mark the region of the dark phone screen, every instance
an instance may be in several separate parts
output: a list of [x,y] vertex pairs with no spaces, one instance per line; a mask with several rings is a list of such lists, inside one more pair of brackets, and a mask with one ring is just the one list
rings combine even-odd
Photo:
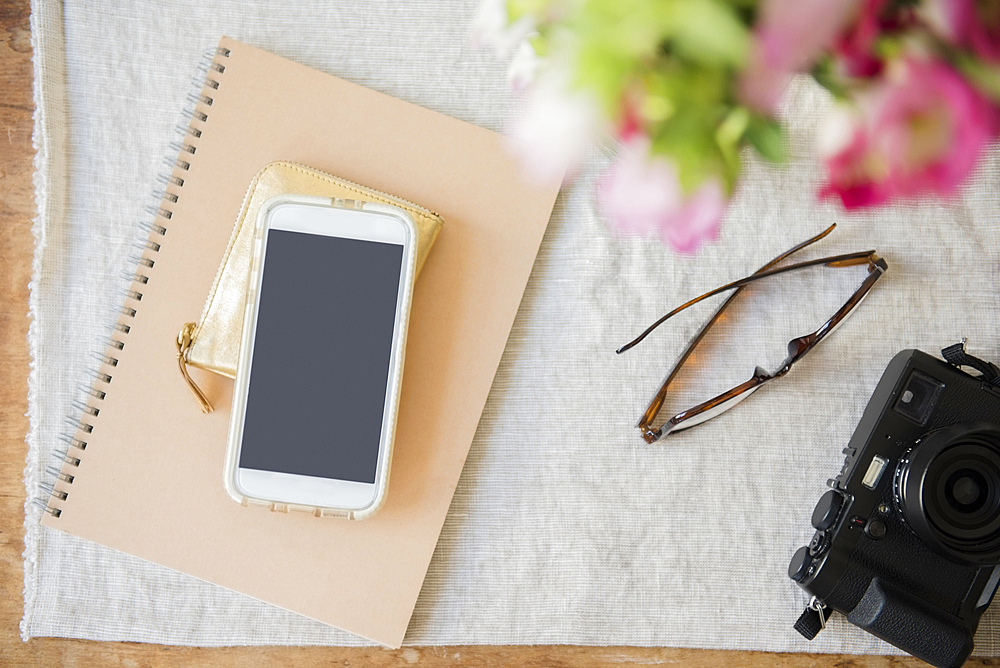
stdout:
[[368,483],[375,480],[403,250],[401,245],[271,229],[268,234],[259,299],[256,330],[239,467]]

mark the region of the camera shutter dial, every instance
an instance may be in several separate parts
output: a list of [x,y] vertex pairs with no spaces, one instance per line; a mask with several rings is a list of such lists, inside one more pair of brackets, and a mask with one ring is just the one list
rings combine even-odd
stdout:
[[844,504],[844,496],[840,493],[834,490],[829,490],[819,500],[812,515],[812,524],[814,528],[820,531],[824,531],[830,529],[834,524]]

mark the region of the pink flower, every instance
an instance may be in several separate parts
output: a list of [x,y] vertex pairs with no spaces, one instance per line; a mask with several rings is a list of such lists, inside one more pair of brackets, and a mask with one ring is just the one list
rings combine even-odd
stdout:
[[751,106],[766,112],[773,111],[791,74],[808,70],[823,51],[830,47],[840,32],[857,11],[860,0],[765,0],[761,6],[749,62],[739,85],[742,99]]
[[869,77],[877,75],[882,69],[883,62],[874,54],[874,48],[877,38],[884,28],[881,14],[890,0],[862,0],[857,20],[835,40],[834,49],[846,74],[852,77]]
[[666,221],[660,230],[661,238],[680,252],[694,253],[704,241],[717,239],[722,220],[724,216],[728,202],[720,181],[714,177],[706,181],[688,198],[679,211]]
[[934,31],[945,39],[959,46],[969,48],[983,60],[994,63],[1000,63],[1000,3],[995,0],[925,0],[920,12]]
[[859,115],[850,122],[842,122],[826,152],[830,182],[821,189],[820,197],[839,197],[847,209],[877,205],[897,196],[905,197],[923,193],[951,195],[975,166],[983,150],[997,131],[998,112],[977,91],[945,63],[909,57],[892,65],[879,86],[866,98],[859,98]]
[[845,129],[848,136],[834,140],[840,145],[835,153],[826,159],[830,182],[820,190],[820,198],[831,198],[838,195],[846,209],[852,209],[880,204],[893,197],[892,185],[889,180],[888,166],[882,156],[873,152],[870,139],[864,128],[857,125],[851,125]]
[[666,157],[649,154],[650,142],[646,136],[635,134],[625,144],[617,159],[598,184],[599,208],[614,230],[626,234],[643,234],[658,233],[663,240],[681,252],[692,253],[707,239],[716,239],[727,202],[722,186],[717,179],[709,179],[690,195],[685,197],[680,184],[676,168]]

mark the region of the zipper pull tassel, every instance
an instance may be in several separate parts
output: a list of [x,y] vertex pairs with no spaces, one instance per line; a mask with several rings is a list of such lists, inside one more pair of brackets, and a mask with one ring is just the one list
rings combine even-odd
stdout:
[[184,325],[179,333],[176,340],[178,365],[181,373],[199,404],[203,413],[210,413],[214,411],[214,408],[204,393],[198,386],[190,376],[187,369],[187,355],[193,343],[192,333],[196,327],[196,323],[190,322]]

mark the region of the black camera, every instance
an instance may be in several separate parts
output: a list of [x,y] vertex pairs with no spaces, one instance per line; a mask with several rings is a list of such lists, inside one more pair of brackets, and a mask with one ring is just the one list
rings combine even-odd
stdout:
[[[962,343],[943,350],[947,363],[917,350],[905,350],[894,357],[886,369],[847,448],[844,466],[817,504],[811,519],[816,532],[808,546],[798,549],[789,566],[789,576],[814,598],[795,627],[809,639],[815,636],[833,610],[841,612],[853,624],[923,660],[940,667],[961,666],[972,652],[974,633],[1000,582],[1000,386],[1000,369],[967,354]],[[958,366],[971,365],[983,374],[973,377]]]

